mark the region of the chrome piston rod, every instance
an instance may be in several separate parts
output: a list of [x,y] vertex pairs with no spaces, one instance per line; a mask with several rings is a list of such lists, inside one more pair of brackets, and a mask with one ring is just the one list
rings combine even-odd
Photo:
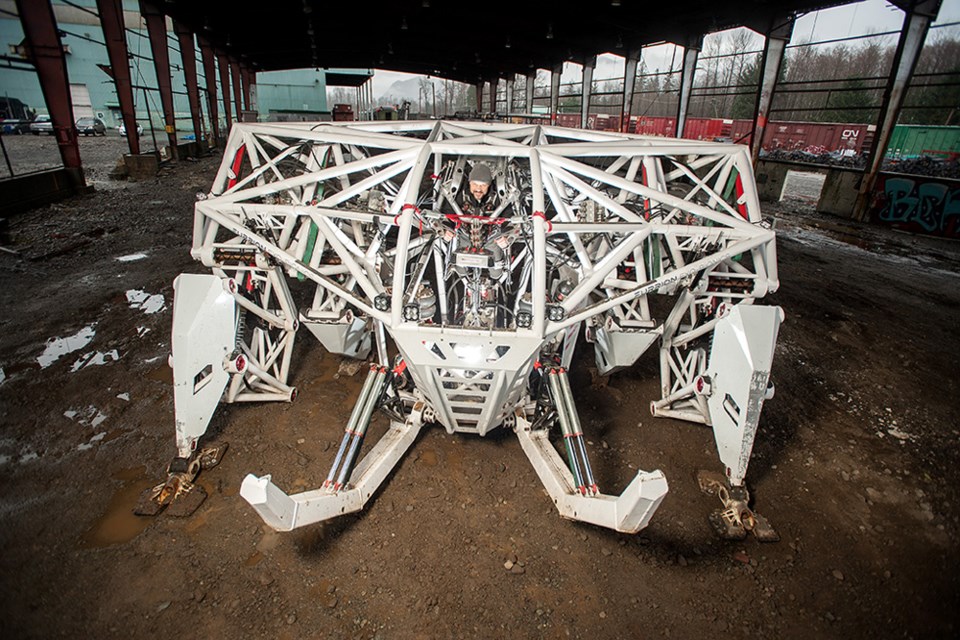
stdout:
[[376,380],[378,369],[377,365],[371,365],[357,401],[345,428],[345,432],[336,456],[323,486],[328,487],[333,486],[342,462],[355,433],[357,424],[363,413],[372,389]]
[[561,368],[548,370],[547,378],[554,406],[557,412],[566,451],[569,466],[579,492],[583,495],[589,493],[596,494],[598,489],[593,477],[592,471],[583,440],[582,430],[575,409],[568,378],[565,369]]

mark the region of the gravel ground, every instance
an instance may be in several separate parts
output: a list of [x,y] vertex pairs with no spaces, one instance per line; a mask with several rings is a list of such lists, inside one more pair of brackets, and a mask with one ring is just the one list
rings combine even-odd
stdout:
[[[127,140],[123,138],[114,130],[108,130],[105,136],[79,136],[80,152],[88,184],[92,184],[99,189],[121,188],[126,183],[110,180],[109,175],[125,153],[129,153]],[[27,134],[23,135],[3,135],[3,141],[8,159],[15,175],[62,166],[62,164],[55,137],[48,135],[37,136]],[[145,131],[141,144],[143,152],[152,151],[155,147],[152,141],[150,131]],[[0,161],[0,178],[11,176],[10,169],[5,161]]]

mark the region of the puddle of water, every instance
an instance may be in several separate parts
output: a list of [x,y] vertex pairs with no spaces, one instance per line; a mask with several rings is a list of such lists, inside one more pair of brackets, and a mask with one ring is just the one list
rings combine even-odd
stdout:
[[145,314],[153,314],[163,310],[165,307],[165,301],[162,294],[157,294],[151,295],[142,290],[129,290],[125,292],[127,300],[131,308],[142,310]]
[[74,364],[71,369],[71,373],[78,371],[83,368],[94,366],[102,366],[109,362],[115,362],[119,360],[120,356],[117,350],[115,349],[108,352],[89,352],[80,357]]
[[153,483],[144,477],[146,467],[142,466],[122,470],[113,475],[113,479],[120,479],[123,483],[113,496],[105,512],[82,537],[78,546],[85,549],[100,548],[128,542],[138,536],[151,522],[151,518],[134,515],[133,510],[142,492]]
[[91,342],[95,335],[94,323],[85,327],[72,336],[51,339],[46,344],[45,351],[36,359],[43,370],[48,367],[65,355],[79,350],[83,348]]
[[173,374],[172,369],[167,365],[165,364],[152,370],[146,374],[146,378],[172,385],[173,383]]
[[115,429],[115,430],[104,432],[103,433],[102,443],[105,444],[121,437],[127,433],[122,429]]
[[122,469],[112,474],[111,478],[124,482],[129,482],[134,480],[138,480],[144,477],[146,472],[146,468],[143,464],[139,466]]
[[146,258],[149,256],[145,253],[140,252],[138,253],[130,254],[122,256],[115,258],[118,262],[132,262],[141,260]]
[[1,385],[5,382],[6,378],[6,376],[3,368],[1,366],[0,368],[0,385]]

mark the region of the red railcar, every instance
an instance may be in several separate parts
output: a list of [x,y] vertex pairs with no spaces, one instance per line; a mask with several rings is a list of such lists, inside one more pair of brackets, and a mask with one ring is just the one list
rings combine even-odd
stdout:
[[855,155],[859,155],[864,149],[865,144],[869,142],[873,134],[873,126],[861,124],[783,122],[770,122],[764,134],[763,145],[764,150],[782,149],[787,151],[801,150],[813,153],[833,153],[837,152]]
[[674,136],[676,125],[676,117],[650,116],[640,116],[636,121],[633,131],[638,134],[670,137]]
[[710,141],[715,141],[719,139],[728,139],[732,128],[733,120],[726,119],[688,118],[684,128],[683,137],[687,139]]
[[749,145],[752,137],[753,121],[746,119],[738,119],[733,121],[730,131],[729,137],[733,143],[740,144]]

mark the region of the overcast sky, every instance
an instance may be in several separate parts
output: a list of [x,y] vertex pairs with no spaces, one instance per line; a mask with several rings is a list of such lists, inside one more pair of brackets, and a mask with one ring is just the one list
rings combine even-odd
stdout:
[[[866,1],[806,14],[798,19],[795,25],[792,43],[818,41],[897,30],[902,26],[903,12],[882,0],[866,0]],[[672,60],[679,68],[682,49],[677,48],[676,55],[671,44],[644,50],[644,61],[649,72],[659,67],[663,71],[669,68]],[[595,76],[597,80],[623,76],[623,58],[608,54],[599,57]],[[419,76],[389,71],[377,70],[373,81],[374,95],[383,95],[394,81]],[[960,0],[943,0],[936,25],[960,21]],[[563,82],[579,81],[581,72],[579,65],[567,64],[564,71]],[[757,47],[762,46],[762,39],[757,36]],[[960,25],[947,29],[960,31]],[[892,43],[895,36],[889,36]]]

